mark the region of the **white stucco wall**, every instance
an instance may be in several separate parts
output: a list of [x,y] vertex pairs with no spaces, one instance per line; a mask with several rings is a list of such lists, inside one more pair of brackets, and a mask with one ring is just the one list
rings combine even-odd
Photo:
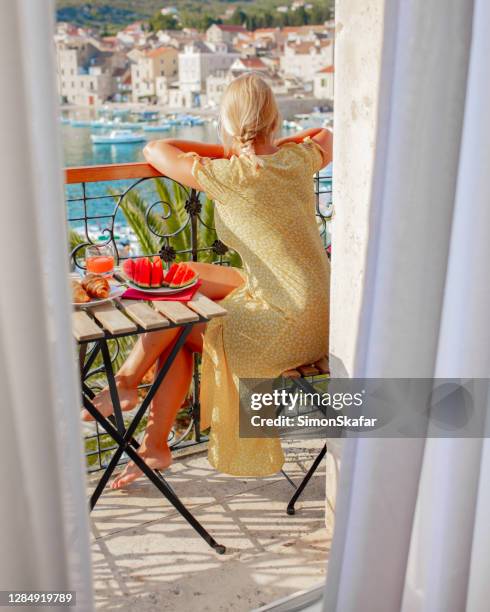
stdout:
[[377,96],[379,80],[383,21],[383,0],[337,0],[336,5],[335,107],[334,140],[334,173],[333,194],[335,209],[332,231],[331,334],[330,340],[331,364],[335,376],[352,375],[362,288],[364,277],[364,260],[368,237],[368,217],[374,154],[374,145],[377,121]]
[[[330,349],[330,364],[332,375],[342,377],[351,376],[353,371],[365,266],[365,259],[368,236],[368,223],[374,156],[374,147],[377,124],[377,107],[383,28],[383,0],[336,0],[335,78],[333,199],[335,211],[331,226],[332,234],[332,253]],[[328,450],[326,472],[326,523],[329,530],[333,530],[337,488],[341,466],[341,440],[327,440]]]

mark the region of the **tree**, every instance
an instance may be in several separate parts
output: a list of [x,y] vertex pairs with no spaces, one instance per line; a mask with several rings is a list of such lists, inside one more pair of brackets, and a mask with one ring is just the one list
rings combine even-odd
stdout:
[[265,11],[263,14],[264,27],[273,27],[275,24],[275,22],[273,14],[269,11]]
[[243,10],[239,9],[235,9],[235,10],[233,14],[230,19],[230,24],[236,25],[240,25],[244,24],[247,20],[247,15]]
[[310,12],[309,19],[311,24],[321,24],[327,20],[327,15],[328,7],[325,7],[318,4],[314,4]]
[[247,30],[253,31],[258,28],[257,27],[257,21],[255,15],[251,14],[253,15],[247,15],[246,22],[246,26]]
[[308,16],[304,7],[305,6],[299,6],[296,10],[292,12],[291,21],[291,25],[296,26],[300,26],[308,24]]
[[194,27],[202,31],[206,31],[210,26],[214,24],[218,24],[222,23],[222,20],[211,15],[207,13],[203,14],[205,15],[200,15],[197,20]]
[[281,27],[286,27],[291,25],[289,11],[287,12],[283,13],[279,13],[278,24]]
[[150,19],[149,23],[151,31],[168,30],[177,30],[181,29],[181,26],[173,15],[163,15],[159,12],[156,12]]

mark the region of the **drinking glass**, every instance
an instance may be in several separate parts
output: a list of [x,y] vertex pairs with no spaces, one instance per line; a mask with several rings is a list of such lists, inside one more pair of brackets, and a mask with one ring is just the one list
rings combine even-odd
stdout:
[[94,273],[109,277],[112,276],[114,269],[115,254],[112,245],[108,244],[104,245],[91,245],[86,247],[85,256],[86,269],[87,273]]

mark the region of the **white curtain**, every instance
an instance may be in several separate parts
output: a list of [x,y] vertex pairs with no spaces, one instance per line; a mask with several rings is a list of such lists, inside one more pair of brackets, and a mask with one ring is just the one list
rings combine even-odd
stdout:
[[0,508],[0,590],[76,590],[78,610],[93,610],[90,563],[87,509],[85,493],[79,415],[79,394],[74,347],[70,331],[67,248],[54,66],[54,2],[15,1],[2,3],[0,10],[0,71],[3,85],[0,100],[0,115],[3,119],[0,158],[2,261],[0,299],[0,366],[1,410],[0,479],[2,492]]
[[[490,369],[490,11],[488,0],[386,0],[375,173],[372,194],[372,210],[355,377],[490,377]],[[488,563],[490,556],[490,447],[488,439],[348,440],[344,450],[333,544],[323,607],[328,612],[477,612],[489,610],[490,594]],[[490,419],[485,432],[490,436]]]

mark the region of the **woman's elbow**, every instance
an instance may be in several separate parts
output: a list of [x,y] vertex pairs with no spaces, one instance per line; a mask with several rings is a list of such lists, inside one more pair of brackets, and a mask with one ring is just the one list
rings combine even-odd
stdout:
[[154,141],[147,143],[143,149],[143,155],[145,159],[149,164],[153,158],[154,153],[155,149],[155,141]]
[[333,140],[332,133],[330,130],[323,128],[321,132],[314,138],[323,150],[324,154],[324,159],[327,164],[332,161],[333,147]]

